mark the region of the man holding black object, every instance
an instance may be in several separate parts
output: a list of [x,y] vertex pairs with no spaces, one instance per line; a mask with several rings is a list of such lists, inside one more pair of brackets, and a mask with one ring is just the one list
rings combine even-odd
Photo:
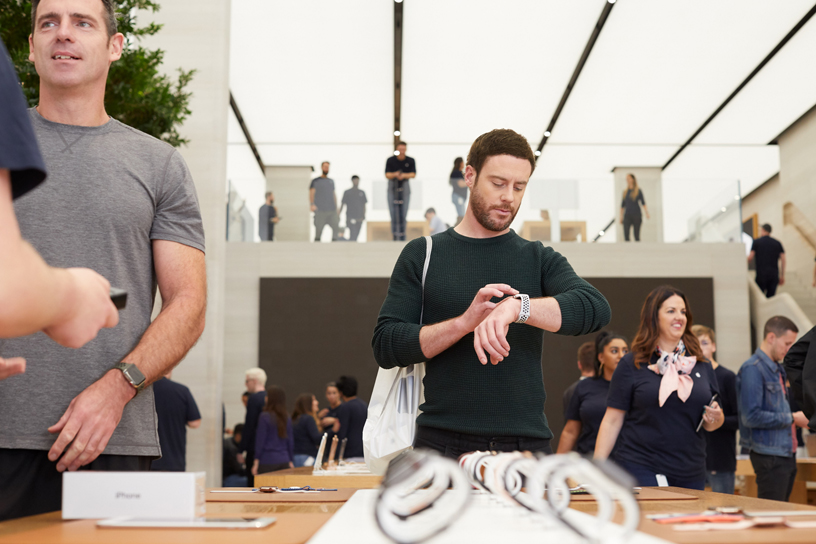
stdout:
[[406,221],[410,198],[410,185],[409,180],[416,177],[416,168],[414,159],[406,155],[407,145],[404,141],[399,141],[394,155],[387,159],[385,171],[386,178],[389,180],[387,196],[391,218],[391,225],[393,240],[403,242],[406,238]]
[[422,282],[427,240],[422,238],[408,242],[396,263],[372,339],[375,358],[382,368],[402,367],[425,361],[425,403],[421,406],[414,446],[434,449],[453,459],[462,453],[477,450],[550,452],[551,433],[544,412],[545,395],[542,368],[543,330],[568,335],[581,335],[597,331],[610,321],[611,309],[602,294],[575,273],[565,258],[551,248],[521,238],[509,228],[519,208],[536,160],[527,140],[511,130],[501,129],[477,137],[468,155],[465,179],[472,194],[464,220],[454,228],[434,236],[423,296]]
[[[42,330],[55,341],[67,347],[80,347],[95,337],[101,328],[115,326],[118,321],[118,313],[108,297],[109,282],[93,270],[76,268],[64,270],[48,266],[30,244],[22,239],[13,206],[12,201],[26,194],[45,180],[46,171],[25,105],[25,100],[4,44],[0,40],[0,128],[0,197],[0,254],[4,263],[0,267],[0,339],[26,335]],[[26,360],[9,351],[8,358],[0,358],[0,380],[25,372]]]
[[[21,232],[51,265],[86,266],[100,272],[116,286],[128,292],[128,303],[118,326],[79,350],[66,350],[41,335],[6,341],[0,348],[0,356],[22,353],[38,362],[25,374],[0,384],[0,520],[60,509],[62,472],[86,466],[94,470],[148,470],[151,459],[160,455],[151,384],[179,362],[198,339],[204,327],[206,292],[203,228],[193,181],[181,155],[173,147],[108,117],[103,100],[109,66],[121,56],[125,36],[117,32],[113,0],[34,0],[29,54],[40,77],[40,104],[28,112],[52,180],[16,203]],[[150,322],[157,285],[162,296],[162,312]],[[37,397],[48,401],[31,403]]]

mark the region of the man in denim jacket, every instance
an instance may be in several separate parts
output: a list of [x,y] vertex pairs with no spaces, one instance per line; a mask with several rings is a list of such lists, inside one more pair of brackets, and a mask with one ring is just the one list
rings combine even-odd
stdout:
[[762,344],[752,357],[743,364],[737,376],[737,385],[739,410],[740,444],[750,449],[750,458],[756,475],[759,498],[788,501],[797,471],[795,455],[797,447],[794,424],[806,428],[808,421],[801,411],[792,414],[785,386],[786,378],[785,371],[781,363],[787,352],[795,341],[798,328],[789,318],[775,315],[766,322],[763,333],[764,337]]

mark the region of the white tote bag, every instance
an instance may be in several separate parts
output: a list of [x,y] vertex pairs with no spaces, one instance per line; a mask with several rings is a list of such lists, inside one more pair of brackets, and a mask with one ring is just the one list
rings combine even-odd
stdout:
[[[420,412],[419,407],[424,401],[423,379],[425,374],[424,362],[403,367],[388,369],[379,368],[368,409],[367,418],[363,431],[363,444],[365,461],[372,474],[383,475],[391,459],[408,449],[412,448],[416,427],[416,419]],[[424,313],[424,287],[432,249],[432,241],[430,236],[426,236],[426,256],[422,274],[422,308],[420,322]]]

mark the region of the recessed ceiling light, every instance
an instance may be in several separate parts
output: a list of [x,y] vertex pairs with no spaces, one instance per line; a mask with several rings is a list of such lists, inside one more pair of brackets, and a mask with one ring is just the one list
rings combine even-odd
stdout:
[[399,151],[397,150],[396,150],[392,153],[396,156],[399,155]]
[[401,134],[401,132],[399,130],[395,130],[394,132],[394,136],[400,136]]
[[605,233],[606,232],[602,230],[600,231],[599,232],[599,236],[603,236]]
[[721,210],[721,212],[725,212],[727,211],[726,207],[722,207]]
[[[607,0],[609,4],[615,4],[616,2],[616,0]],[[396,0],[399,1],[401,0]]]
[[539,156],[541,155],[541,151],[537,150],[534,152],[535,156]]
[[546,137],[550,137],[551,133],[549,130],[548,130],[544,132],[544,136]]

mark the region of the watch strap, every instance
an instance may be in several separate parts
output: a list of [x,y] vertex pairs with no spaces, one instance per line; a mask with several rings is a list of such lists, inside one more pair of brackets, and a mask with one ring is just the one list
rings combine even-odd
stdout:
[[143,389],[146,383],[146,378],[136,365],[131,363],[127,363],[120,361],[114,365],[114,368],[120,370],[123,376],[137,392],[137,394]]
[[521,306],[518,318],[515,322],[516,323],[522,324],[526,322],[530,316],[530,299],[529,295],[525,294],[517,294],[512,297],[521,300]]

